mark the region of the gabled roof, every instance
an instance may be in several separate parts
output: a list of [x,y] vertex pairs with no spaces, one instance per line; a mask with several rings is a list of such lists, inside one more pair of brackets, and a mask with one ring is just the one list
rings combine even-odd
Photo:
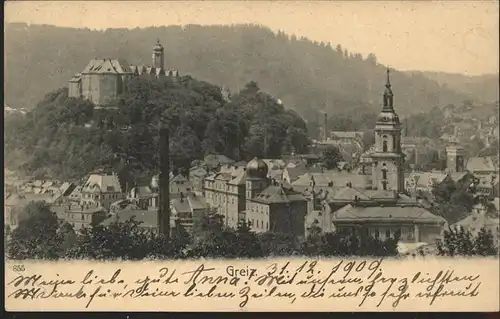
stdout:
[[83,187],[80,185],[76,186],[68,195],[68,196],[73,197],[77,197],[81,195],[81,192]]
[[466,169],[471,172],[484,171],[488,171],[493,172],[498,171],[498,166],[495,166],[493,157],[489,156],[485,157],[472,157],[468,159],[466,165]]
[[196,194],[190,194],[189,196],[173,199],[171,201],[171,207],[178,213],[190,213],[194,210],[203,209],[208,209],[209,207],[204,197],[195,195]]
[[90,175],[87,180],[83,185],[82,192],[105,192],[118,193],[122,192],[120,183],[117,174],[96,173]]
[[451,172],[453,173],[449,173],[450,178],[455,182],[459,182],[460,181],[465,177],[471,174],[468,172]]
[[146,198],[152,195],[152,192],[150,187],[148,186],[136,186],[130,191],[131,195],[134,190],[136,192],[135,195],[136,196],[142,198]]
[[245,171],[243,170],[241,170],[238,175],[229,181],[229,184],[234,185],[245,185],[246,179],[247,176]]
[[248,163],[246,161],[242,160],[239,161],[233,164],[233,166],[238,167],[246,167]]
[[304,175],[308,173],[317,173],[321,172],[321,168],[307,167],[303,166],[299,165],[300,166],[293,167],[289,167],[285,168],[285,170],[288,174],[292,183],[299,178]]
[[64,182],[59,188],[59,189],[64,196],[67,196],[65,195],[64,195],[69,189],[73,184],[69,182]]
[[82,72],[82,74],[104,74],[108,73],[117,74],[132,74],[132,70],[130,69],[129,64],[122,60],[114,59],[92,59]]
[[69,83],[70,82],[76,83],[81,81],[81,74],[79,73],[75,75],[70,79]]
[[277,185],[270,185],[259,194],[251,200],[254,201],[270,204],[275,203],[290,203],[296,201],[306,201],[305,197],[301,193],[296,191],[291,188],[287,188],[283,186]]
[[171,183],[188,182],[188,179],[183,176],[182,174],[179,174],[175,176],[170,182]]

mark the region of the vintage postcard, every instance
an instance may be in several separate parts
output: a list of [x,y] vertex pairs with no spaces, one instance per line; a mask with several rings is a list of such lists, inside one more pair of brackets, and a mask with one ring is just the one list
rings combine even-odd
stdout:
[[365,1],[155,1],[9,1],[5,2],[4,173],[5,310],[9,312],[30,311],[323,311],[327,312],[406,311],[499,311],[499,78],[499,4],[495,1],[435,1],[431,2]]

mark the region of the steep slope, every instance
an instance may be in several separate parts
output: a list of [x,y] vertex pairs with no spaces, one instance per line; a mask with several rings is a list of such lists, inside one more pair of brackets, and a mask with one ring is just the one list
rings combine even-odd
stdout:
[[[6,102],[14,108],[24,107],[30,109],[48,92],[66,85],[72,75],[81,71],[91,58],[98,57],[106,58],[120,57],[132,64],[150,64],[152,46],[158,37],[165,47],[166,66],[217,85],[226,85],[233,92],[238,90],[251,80],[256,81],[263,90],[282,100],[285,106],[293,109],[308,119],[318,116],[316,111],[326,111],[332,115],[356,108],[378,111],[385,78],[384,66],[377,64],[374,54],[364,58],[359,54],[350,53],[339,45],[335,49],[329,45],[291,37],[281,32],[275,33],[264,27],[250,25],[228,26],[203,26],[191,25],[183,27],[176,26],[139,29],[114,29],[103,31],[65,28],[43,25],[29,25],[16,23],[5,25],[5,46],[6,70],[5,74]],[[460,102],[471,97],[442,87],[437,83],[420,74],[408,74],[394,71],[392,77],[398,111],[401,115],[428,110],[434,106]]]
[[425,72],[415,71],[408,73],[420,74],[440,84],[441,86],[449,88],[456,91],[465,93],[479,101],[488,103],[498,101],[499,97],[499,74],[489,74],[478,76],[467,76],[462,74],[458,74],[439,72]]

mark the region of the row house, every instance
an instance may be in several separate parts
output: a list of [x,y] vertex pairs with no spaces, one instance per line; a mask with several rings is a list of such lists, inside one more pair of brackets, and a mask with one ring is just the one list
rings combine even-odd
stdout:
[[190,235],[201,234],[201,225],[203,217],[208,215],[210,211],[210,207],[207,203],[204,197],[197,195],[194,193],[187,196],[182,195],[178,198],[171,200],[170,209],[171,207],[171,224],[175,225],[177,221]]

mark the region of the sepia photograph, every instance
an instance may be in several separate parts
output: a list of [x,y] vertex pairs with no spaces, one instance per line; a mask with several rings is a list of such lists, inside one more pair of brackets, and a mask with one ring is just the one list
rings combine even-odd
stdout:
[[5,304],[8,311],[111,310],[218,311],[499,311],[499,280],[499,4],[495,1],[318,1],[6,1],[4,5],[4,210]]

